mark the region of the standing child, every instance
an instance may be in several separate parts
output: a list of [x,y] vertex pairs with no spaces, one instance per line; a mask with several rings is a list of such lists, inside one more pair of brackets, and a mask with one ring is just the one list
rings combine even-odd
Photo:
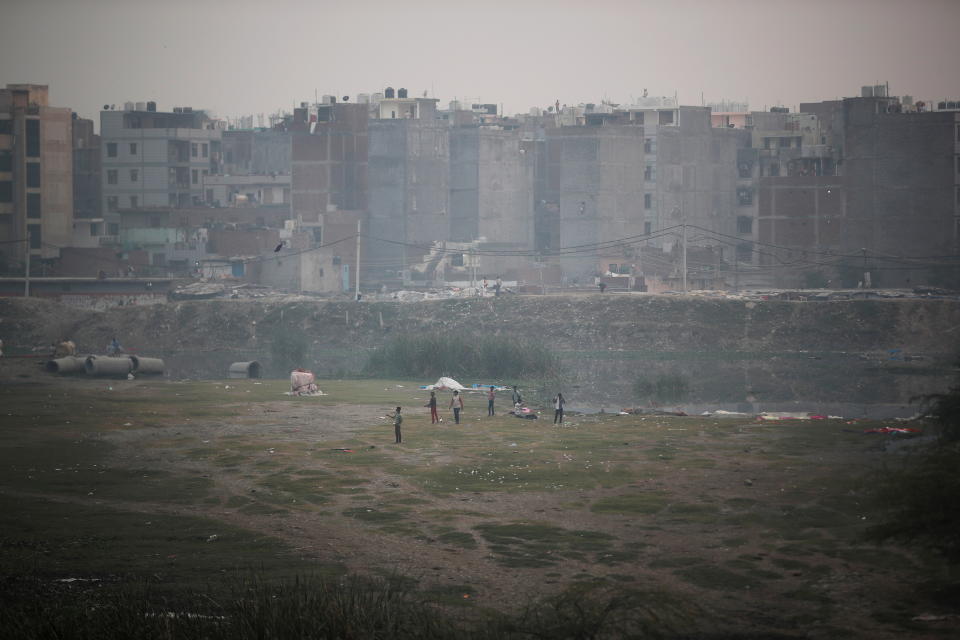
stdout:
[[453,391],[453,396],[450,403],[450,408],[452,408],[454,414],[455,424],[460,424],[460,414],[464,406],[462,398],[459,394],[458,390]]
[[495,391],[495,387],[491,385],[488,392],[488,416],[494,416]]
[[395,443],[399,444],[402,442],[401,427],[403,419],[401,412],[401,407],[397,406],[394,414],[391,414],[394,420],[395,434]]
[[554,399],[555,416],[554,417],[554,424],[561,423],[562,425],[563,421],[564,405],[565,401],[562,393],[558,392]]
[[430,391],[430,398],[427,405],[425,406],[430,408],[431,418],[431,424],[435,424],[440,422],[437,410],[437,399],[434,391]]

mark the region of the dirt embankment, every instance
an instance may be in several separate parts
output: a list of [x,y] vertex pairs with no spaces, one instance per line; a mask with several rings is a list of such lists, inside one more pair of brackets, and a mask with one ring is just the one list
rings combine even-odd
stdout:
[[323,361],[330,372],[356,370],[366,352],[397,334],[448,330],[469,339],[471,335],[490,334],[542,340],[558,350],[590,352],[612,350],[661,352],[728,351],[763,353],[854,351],[869,352],[898,348],[910,353],[951,354],[960,346],[960,301],[919,299],[810,302],[716,300],[659,296],[557,296],[442,300],[417,303],[301,301],[280,303],[260,300],[204,300],[91,311],[36,299],[0,299],[0,335],[9,354],[22,352],[65,336],[74,340],[82,352],[101,352],[115,334],[127,347],[139,353],[182,359],[201,358],[216,360],[218,370],[231,361],[257,359],[268,363],[281,341],[305,349],[314,360]]

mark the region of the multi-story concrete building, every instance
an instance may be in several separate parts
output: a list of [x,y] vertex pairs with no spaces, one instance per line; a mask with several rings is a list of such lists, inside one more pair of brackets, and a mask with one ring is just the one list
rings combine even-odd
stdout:
[[795,286],[822,280],[845,286],[909,286],[927,282],[960,286],[956,271],[942,256],[957,255],[960,224],[960,109],[930,110],[908,98],[903,100],[886,95],[885,87],[865,87],[862,97],[800,105],[801,113],[815,115],[819,122],[819,143],[787,165],[785,175],[760,177],[759,241],[787,249],[768,251],[763,261],[771,265],[791,258],[798,263],[794,268],[776,270],[776,282]]
[[[288,273],[298,281],[297,291],[337,291],[355,288],[358,272],[355,259],[357,242],[356,223],[362,220],[366,234],[366,219],[368,172],[369,104],[334,103],[328,98],[325,103],[310,105],[305,103],[295,110],[290,126],[291,136],[291,209],[294,228],[309,233],[314,249],[293,260],[286,260],[280,255],[265,261],[263,274],[267,280]],[[344,224],[350,227],[350,233],[344,236]],[[320,249],[320,245],[334,245],[327,249]]]
[[487,242],[522,248],[533,248],[533,185],[534,158],[522,144],[521,132],[517,127],[500,124],[483,125],[478,122],[453,127],[449,130],[450,168],[450,240],[465,242],[483,239]]
[[223,163],[222,170],[223,174],[233,176],[260,175],[289,175],[291,159],[291,132],[284,130],[256,129],[228,130],[223,132],[222,143]]
[[73,193],[74,213],[72,247],[99,247],[99,239],[103,234],[103,220],[101,210],[102,201],[101,194],[101,153],[100,136],[94,133],[94,120],[75,117],[72,122],[73,156]]
[[47,85],[11,84],[0,92],[0,252],[5,263],[0,268],[19,270],[29,254],[32,261],[59,257],[59,249],[70,244],[73,222],[73,164],[71,123],[72,113],[70,109],[49,106]]
[[181,208],[194,206],[203,202],[207,195],[204,182],[208,175],[220,173],[222,123],[211,119],[202,111],[194,111],[190,107],[176,108],[171,112],[157,112],[154,103],[126,103],[124,110],[105,110],[101,112],[102,180],[102,210],[107,224],[106,235],[115,236],[119,230],[119,211],[144,207],[166,207]]
[[370,256],[371,272],[376,271],[382,274],[402,272],[410,264],[421,259],[433,241],[448,239],[452,233],[449,211],[450,181],[449,127],[437,114],[435,98],[398,98],[392,101],[388,94],[377,106],[382,117],[370,122],[369,173],[369,234],[366,255]]

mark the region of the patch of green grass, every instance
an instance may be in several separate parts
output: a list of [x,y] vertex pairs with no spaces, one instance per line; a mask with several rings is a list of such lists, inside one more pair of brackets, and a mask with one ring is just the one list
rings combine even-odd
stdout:
[[756,580],[751,579],[741,574],[711,565],[701,564],[675,570],[675,574],[684,580],[701,588],[713,590],[730,591],[738,591],[747,589],[757,584]]
[[403,520],[408,516],[404,513],[395,511],[381,510],[364,507],[355,507],[344,510],[342,513],[346,517],[355,519],[370,524],[383,525],[396,523]]
[[651,568],[678,568],[694,566],[705,563],[704,559],[696,557],[672,556],[661,556],[650,561],[647,566]]
[[664,514],[673,521],[684,522],[711,522],[716,520],[719,509],[716,505],[706,504],[678,503],[674,503],[669,505]]
[[408,473],[426,490],[439,495],[446,495],[457,492],[524,491],[551,491],[619,486],[629,481],[631,472],[623,465],[586,462],[557,462],[544,460],[540,456],[521,455],[508,452],[489,452],[478,459],[465,458],[464,463],[444,466],[427,470],[417,469]]
[[249,515],[275,515],[286,514],[288,510],[279,507],[258,502],[255,502],[239,508],[239,512]]
[[436,538],[439,543],[466,549],[474,549],[478,546],[473,535],[469,533],[457,531],[443,533]]
[[612,551],[601,552],[596,554],[595,559],[595,563],[611,566],[624,563],[631,563],[636,561],[638,557],[638,553],[633,550],[628,550]]
[[654,514],[663,510],[666,506],[668,501],[666,496],[662,493],[644,492],[602,498],[593,503],[590,510],[595,513],[636,514]]
[[615,537],[600,532],[570,530],[548,524],[514,523],[512,524],[481,524],[473,527],[484,539],[496,555],[498,563],[512,567],[538,567],[554,565],[565,554],[593,551],[607,551]]
[[[99,506],[54,502],[33,497],[23,498],[0,494],[0,548],[0,572],[6,575],[29,574],[51,578],[66,577],[102,578],[126,575],[160,578],[163,583],[202,585],[223,571],[262,569],[272,576],[303,569],[303,561],[278,540],[219,522],[197,517],[134,513]],[[326,570],[334,567],[317,564],[314,568]]]

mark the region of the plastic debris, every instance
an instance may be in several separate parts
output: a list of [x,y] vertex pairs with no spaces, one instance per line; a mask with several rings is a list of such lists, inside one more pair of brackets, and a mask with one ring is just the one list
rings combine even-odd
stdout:
[[863,431],[864,434],[911,434],[922,433],[919,429],[904,427],[879,427],[881,428],[868,429]]

